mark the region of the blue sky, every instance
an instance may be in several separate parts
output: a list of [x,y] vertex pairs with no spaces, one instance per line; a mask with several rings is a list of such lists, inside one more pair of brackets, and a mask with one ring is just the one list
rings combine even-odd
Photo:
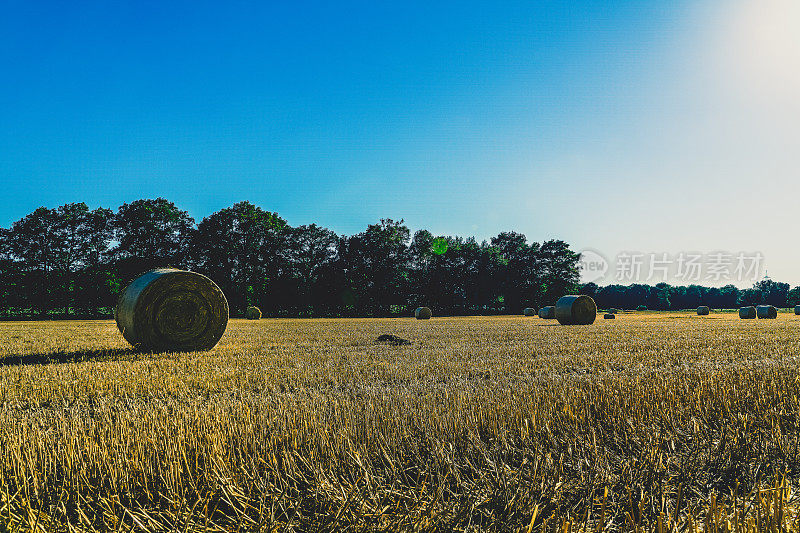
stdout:
[[524,233],[531,239],[562,238],[578,249],[591,248],[612,259],[620,252],[761,251],[771,277],[800,284],[800,251],[790,249],[794,232],[800,147],[800,10],[795,0],[447,3],[167,2],[66,3],[3,1],[0,22],[0,175],[6,200],[0,204],[0,225],[6,226],[38,207],[77,201],[112,208],[134,199],[164,196],[199,218],[244,199],[278,213],[294,225],[315,222],[345,234],[355,233],[382,217],[403,218],[412,229],[427,228],[436,233],[487,238],[507,229]]

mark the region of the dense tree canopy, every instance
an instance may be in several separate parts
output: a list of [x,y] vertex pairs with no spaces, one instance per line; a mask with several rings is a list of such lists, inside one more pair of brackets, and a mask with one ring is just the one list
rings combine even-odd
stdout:
[[778,307],[790,307],[800,304],[800,286],[790,290],[788,284],[766,279],[758,282],[751,288],[741,290],[733,285],[727,285],[720,288],[695,285],[683,286],[672,286],[663,282],[655,286],[633,284],[628,286],[620,285],[611,285],[600,287],[593,283],[582,285],[580,289],[581,293],[592,295],[600,308],[611,308],[634,309],[643,304],[653,310],[665,310],[692,309],[702,305],[717,309],[731,309],[741,306],[768,304]]
[[315,224],[292,227],[277,214],[242,201],[206,217],[197,226],[188,213],[162,197],[125,203],[115,212],[101,208],[91,210],[83,203],[69,204],[53,209],[42,207],[5,229],[0,228],[0,313],[6,317],[47,316],[108,316],[121,289],[140,273],[156,267],[169,266],[192,269],[210,276],[227,296],[233,316],[241,316],[248,305],[258,305],[267,316],[377,316],[408,315],[416,306],[427,305],[441,314],[519,313],[524,306],[540,306],[577,289],[578,256],[564,241],[529,242],[524,234],[503,232],[489,242],[478,242],[473,238],[436,236],[424,229],[412,236],[402,220],[383,219],[352,236],[341,236]]
[[123,276],[127,276],[161,266],[183,264],[194,232],[194,221],[187,212],[179,209],[172,203],[160,197],[154,200],[148,199],[135,201],[121,206],[113,219],[114,235],[117,244],[109,251],[122,269]]
[[280,273],[281,267],[282,233],[288,224],[276,214],[266,211],[248,202],[239,202],[228,208],[223,209],[202,220],[193,236],[191,249],[186,261],[193,269],[204,273],[216,281],[226,295],[233,314],[241,314],[250,305],[257,305],[265,311],[270,307],[260,296],[270,293]]
[[0,231],[0,316],[13,318],[51,316],[108,316],[121,289],[138,274],[161,265],[188,268],[208,275],[221,287],[229,300],[232,316],[241,316],[248,305],[258,305],[267,316],[377,316],[408,315],[418,305],[430,306],[438,315],[518,313],[525,307],[552,305],[561,295],[577,291],[594,297],[599,307],[633,309],[641,305],[657,310],[694,308],[700,305],[724,309],[765,303],[783,307],[800,304],[800,288],[766,279],[743,291],[732,285],[721,287],[654,285],[578,285],[578,255],[563,241],[530,242],[524,234],[504,231],[486,243],[467,238],[435,235],[425,229],[412,234],[402,220],[383,219],[352,236],[341,236],[315,224],[292,227],[281,216],[244,201],[207,216],[197,226],[189,214],[164,198],[138,200],[121,206],[116,212],[102,208],[92,210],[84,203],[67,204],[54,209],[42,207]]

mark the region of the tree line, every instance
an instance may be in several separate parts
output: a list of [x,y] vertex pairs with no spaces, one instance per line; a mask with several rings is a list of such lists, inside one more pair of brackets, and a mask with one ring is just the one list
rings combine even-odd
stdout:
[[523,234],[507,231],[479,244],[474,238],[435,236],[425,229],[412,234],[402,221],[383,219],[352,236],[343,236],[315,224],[292,227],[279,215],[243,201],[203,218],[199,223],[169,200],[158,198],[124,203],[116,212],[105,208],[89,209],[85,203],[72,203],[53,208],[41,207],[0,232],[0,316],[7,318],[44,317],[109,317],[120,292],[134,277],[153,268],[168,266],[193,270],[207,275],[219,285],[229,301],[232,316],[242,316],[248,305],[258,306],[266,316],[381,316],[406,315],[419,305],[431,306],[438,315],[520,313],[525,306],[540,307],[578,289],[579,257],[564,241],[529,242]]
[[598,286],[594,283],[588,283],[581,286],[579,291],[592,297],[600,308],[634,309],[641,305],[653,310],[669,310],[692,309],[702,305],[718,309],[731,309],[743,306],[753,306],[765,304],[781,308],[800,305],[800,286],[789,289],[791,285],[768,279],[764,279],[754,284],[752,288],[740,289],[733,285],[727,285],[719,288],[696,285],[682,286],[673,286],[666,283],[660,283],[654,286],[643,284]]

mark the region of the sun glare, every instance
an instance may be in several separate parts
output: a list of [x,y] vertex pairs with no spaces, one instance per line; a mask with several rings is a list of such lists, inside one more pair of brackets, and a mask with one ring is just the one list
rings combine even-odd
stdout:
[[794,103],[800,87],[800,3],[795,0],[747,0],[734,5],[721,25],[722,37],[720,52],[724,54],[725,64],[736,79],[738,85],[752,95],[763,98],[781,98],[781,104]]

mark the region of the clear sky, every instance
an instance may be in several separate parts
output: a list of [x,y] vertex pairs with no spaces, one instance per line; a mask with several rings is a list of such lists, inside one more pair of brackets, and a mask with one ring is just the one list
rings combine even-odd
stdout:
[[562,238],[579,250],[590,247],[612,260],[622,251],[663,253],[762,252],[770,277],[800,285],[800,248],[795,245],[800,216],[800,2],[789,0],[430,2],[45,2],[6,0],[0,3],[0,184],[0,226],[7,226],[41,205],[52,207],[75,201],[112,208],[136,199],[164,196],[197,218],[246,199],[298,225],[315,222],[347,235],[383,217],[404,219],[411,229],[428,228],[434,233],[488,238],[506,229],[522,232],[532,240]]

